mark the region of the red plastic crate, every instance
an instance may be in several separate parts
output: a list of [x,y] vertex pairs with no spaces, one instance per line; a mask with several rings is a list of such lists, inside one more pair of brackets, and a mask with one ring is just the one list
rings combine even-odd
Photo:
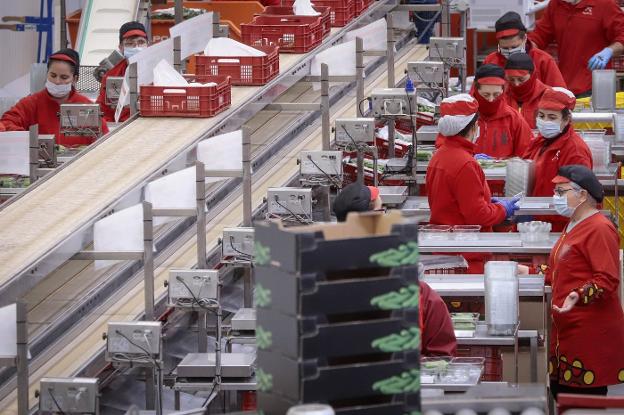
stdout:
[[[357,0],[314,0],[312,5],[317,6],[329,7],[331,10],[330,14],[331,26],[334,27],[342,27],[349,23],[355,16],[356,7],[355,2]],[[282,0],[282,5],[292,6],[295,0]]]
[[375,0],[356,0],[354,1],[355,9],[355,16],[358,16],[371,5],[374,1]]
[[251,23],[241,25],[243,42],[252,46],[257,46],[269,43],[275,44],[279,46],[281,52],[288,53],[307,53],[319,45],[322,41],[323,36],[322,29],[322,16],[282,16],[260,15],[255,17]]
[[154,117],[211,117],[228,108],[231,103],[231,85],[230,78],[226,76],[216,76],[212,77],[202,77],[202,82],[215,82],[217,86],[189,86],[173,87],[148,85],[140,87],[139,99],[141,116]]
[[245,56],[235,57],[195,55],[196,63],[196,75],[199,80],[203,80],[205,76],[230,76],[232,85],[254,86],[265,84],[279,74],[279,47],[272,45],[268,46],[253,46],[267,55],[259,57],[253,56]]
[[611,62],[612,66],[612,68],[618,72],[624,72],[624,56],[617,56],[619,57],[614,57]]
[[[322,29],[324,37],[328,36],[331,31],[331,7],[317,6],[315,5],[313,8],[320,13],[322,20],[321,20],[323,27]],[[267,15],[294,15],[293,6],[267,6],[262,14]]]

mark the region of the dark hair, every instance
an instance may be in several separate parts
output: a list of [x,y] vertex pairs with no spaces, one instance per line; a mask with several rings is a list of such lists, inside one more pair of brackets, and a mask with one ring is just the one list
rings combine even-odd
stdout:
[[47,67],[48,71],[53,62],[63,62],[67,64],[71,67],[74,76],[78,77],[79,73],[80,65],[80,57],[78,52],[72,49],[68,48],[64,48],[50,55],[47,63]]
[[[474,81],[474,86],[477,91],[478,91],[481,86],[482,86],[478,81]],[[504,85],[493,85],[496,86],[500,86],[504,91]]]
[[564,119],[570,119],[571,115],[571,110],[567,108],[564,108],[561,112],[563,120]]
[[473,127],[477,122],[479,117],[479,116],[478,112],[474,117],[468,124],[468,125],[457,134],[464,137],[465,137],[469,134],[468,133]]

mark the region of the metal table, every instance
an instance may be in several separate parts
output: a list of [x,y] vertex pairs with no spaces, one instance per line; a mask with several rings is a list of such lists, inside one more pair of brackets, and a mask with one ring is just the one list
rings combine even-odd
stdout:
[[[555,215],[557,214],[552,203],[552,197],[526,197],[519,204],[520,208],[516,213],[517,216],[534,215]],[[402,210],[405,214],[422,216],[427,218],[428,221],[430,214],[430,209],[428,199],[426,196],[415,196],[411,197],[408,197],[403,205]],[[498,200],[505,200],[511,198],[499,197]]]
[[447,233],[449,234],[441,237],[447,239],[434,239],[420,235],[418,241],[420,253],[457,253],[461,252],[482,253],[500,253],[523,254],[549,254],[557,240],[559,239],[561,233],[551,233],[548,241],[542,242],[524,243],[521,241],[519,233],[478,233],[474,234],[474,239],[454,239],[459,234]]
[[[426,283],[442,297],[448,296],[461,297],[480,297],[485,295],[485,288],[484,275],[474,274],[425,274],[420,280]],[[519,276],[519,293],[520,297],[536,297],[543,298],[545,292],[550,291],[550,287],[544,287],[544,277],[541,275],[529,275],[525,276]]]

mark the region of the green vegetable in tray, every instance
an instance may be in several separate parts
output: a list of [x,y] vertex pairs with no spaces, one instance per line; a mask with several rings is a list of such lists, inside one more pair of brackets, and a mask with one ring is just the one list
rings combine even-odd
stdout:
[[375,297],[371,300],[371,305],[375,306],[383,310],[397,310],[407,308],[414,308],[418,306],[419,302],[419,289],[418,285],[412,284],[397,291],[391,292]]
[[0,176],[0,188],[27,188],[30,184],[30,178],[25,176],[4,175],[6,176]]
[[417,369],[413,369],[398,376],[396,376],[373,383],[373,390],[389,395],[405,393],[412,393],[420,391],[420,371]]
[[[175,12],[173,7],[170,8],[157,10],[152,13],[152,19],[161,20],[166,20],[175,19]],[[186,20],[197,16],[202,14],[206,12],[206,10],[195,8],[188,8],[184,7],[183,10],[183,18]]]
[[377,339],[372,342],[372,347],[380,350],[384,352],[391,353],[412,350],[416,350],[420,348],[420,331],[418,327],[413,327],[406,330],[402,330],[399,334],[392,334],[388,336]]
[[507,164],[507,160],[477,160],[477,162],[481,165],[482,169],[484,169],[505,168]]
[[442,360],[425,361],[421,362],[421,364],[422,368],[432,370],[436,369],[441,370],[446,370],[449,364],[450,363],[446,360],[440,359]]

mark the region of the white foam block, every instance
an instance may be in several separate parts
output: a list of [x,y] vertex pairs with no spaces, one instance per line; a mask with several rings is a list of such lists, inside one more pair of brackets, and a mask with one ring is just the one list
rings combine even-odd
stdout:
[[[142,204],[138,204],[125,209],[121,210],[98,221],[94,225],[94,251],[139,251],[144,249],[143,218],[143,208]],[[114,264],[120,261],[101,261],[95,261],[95,270],[100,269]]]
[[0,308],[0,333],[3,333],[0,337],[0,356],[5,357],[17,357],[17,343],[16,345],[17,337],[17,311],[16,304],[12,304],[7,306]]
[[207,170],[242,170],[242,131],[238,130],[233,132],[212,137],[199,143],[197,149],[197,159],[205,164]]
[[0,133],[0,174],[13,174],[25,176],[29,176],[29,165],[30,161],[29,152],[29,131],[15,131],[13,132],[4,132]]

